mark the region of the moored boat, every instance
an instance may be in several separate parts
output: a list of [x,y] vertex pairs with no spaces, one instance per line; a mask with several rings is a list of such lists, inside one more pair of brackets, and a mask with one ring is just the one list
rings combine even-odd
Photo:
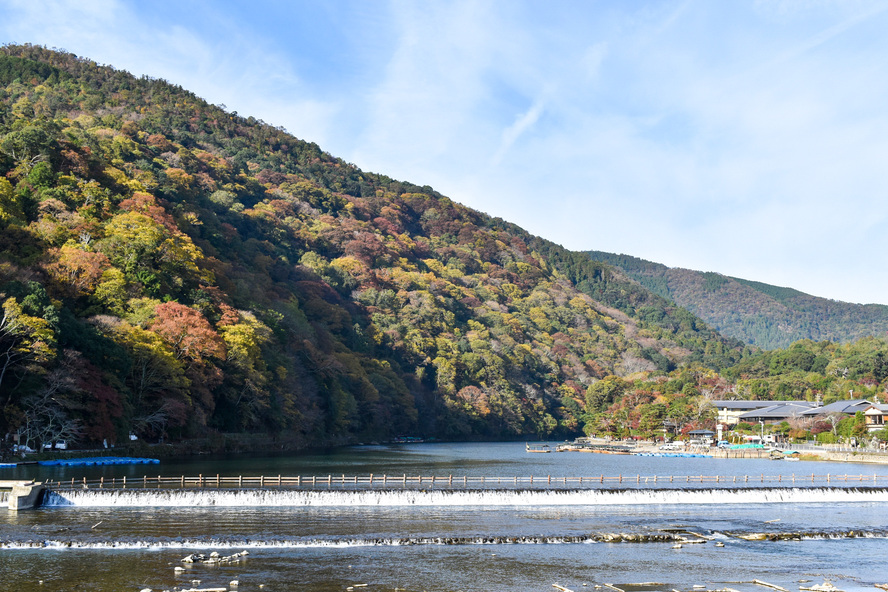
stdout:
[[536,446],[532,447],[530,444],[526,444],[526,452],[531,453],[550,453],[551,449],[549,445],[544,445]]

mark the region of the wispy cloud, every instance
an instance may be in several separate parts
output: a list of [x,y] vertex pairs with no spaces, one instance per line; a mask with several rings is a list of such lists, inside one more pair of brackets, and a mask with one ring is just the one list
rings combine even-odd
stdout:
[[499,146],[491,161],[492,166],[499,165],[505,155],[522,134],[524,133],[536,123],[542,114],[544,107],[541,101],[531,106],[528,110],[519,116],[514,123],[505,129],[502,134],[502,138]]

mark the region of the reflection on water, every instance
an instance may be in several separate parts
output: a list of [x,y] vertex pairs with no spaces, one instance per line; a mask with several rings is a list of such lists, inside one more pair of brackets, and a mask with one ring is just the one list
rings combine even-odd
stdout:
[[165,460],[159,465],[136,465],[85,467],[43,467],[34,465],[0,470],[0,479],[66,480],[84,478],[91,479],[119,477],[140,478],[144,475],[154,476],[239,475],[250,476],[345,475],[417,475],[445,477],[462,475],[510,478],[515,476],[592,477],[624,475],[630,481],[637,476],[690,477],[705,475],[738,476],[782,476],[789,482],[794,474],[801,477],[808,475],[878,475],[888,478],[888,465],[874,465],[811,461],[789,462],[758,459],[674,458],[596,454],[573,452],[546,454],[527,454],[523,443],[485,443],[481,444],[431,444],[351,447],[303,455],[269,456],[207,456]]

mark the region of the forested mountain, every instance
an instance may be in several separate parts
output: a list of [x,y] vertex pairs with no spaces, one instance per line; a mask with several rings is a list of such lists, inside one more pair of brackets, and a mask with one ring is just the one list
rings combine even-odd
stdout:
[[299,445],[334,444],[414,433],[450,437],[576,434],[583,425],[586,389],[601,378],[667,372],[690,363],[717,369],[738,362],[746,352],[741,343],[725,339],[692,314],[645,289],[614,268],[534,236],[513,225],[456,204],[433,190],[363,171],[278,128],[219,108],[166,81],[134,76],[64,52],[11,44],[0,49],[0,424],[0,434],[18,432],[34,443],[71,435],[84,442],[121,441],[130,432],[146,439],[176,439],[216,432],[253,432],[277,435]]
[[591,250],[588,255],[595,261],[603,262],[622,269],[629,276],[653,292],[692,312],[725,335],[765,349],[783,348],[796,341],[805,339],[846,343],[868,336],[885,336],[888,331],[888,306],[876,304],[860,305],[811,296],[795,290],[713,273],[674,268],[629,256]]

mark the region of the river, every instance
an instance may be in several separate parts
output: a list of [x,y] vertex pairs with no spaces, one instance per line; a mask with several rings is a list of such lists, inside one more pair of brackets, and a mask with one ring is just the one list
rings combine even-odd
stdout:
[[[845,591],[874,590],[873,583],[888,583],[888,466],[846,463],[794,462],[745,459],[671,458],[577,453],[527,454],[522,443],[424,444],[358,447],[294,456],[193,458],[148,465],[92,467],[20,467],[0,470],[0,479],[139,479],[143,476],[376,475],[437,477],[438,484],[365,488],[331,487],[249,490],[62,491],[49,496],[41,509],[0,515],[0,590],[127,591],[225,587],[237,579],[239,591],[367,591],[501,592],[519,590],[555,591],[554,584],[579,592],[608,584],[627,591],[714,589],[769,592],[751,580],[761,580],[793,591],[828,580]],[[248,554],[224,563],[182,563],[186,555],[215,552],[224,557],[247,550]],[[440,485],[463,476],[486,478],[483,486]],[[532,476],[542,485],[509,486],[508,478]],[[585,477],[587,482],[556,483],[562,477]],[[724,476],[720,483],[700,482],[699,476]],[[595,484],[597,476],[624,478]],[[819,479],[828,474],[833,477],[828,486]]]

